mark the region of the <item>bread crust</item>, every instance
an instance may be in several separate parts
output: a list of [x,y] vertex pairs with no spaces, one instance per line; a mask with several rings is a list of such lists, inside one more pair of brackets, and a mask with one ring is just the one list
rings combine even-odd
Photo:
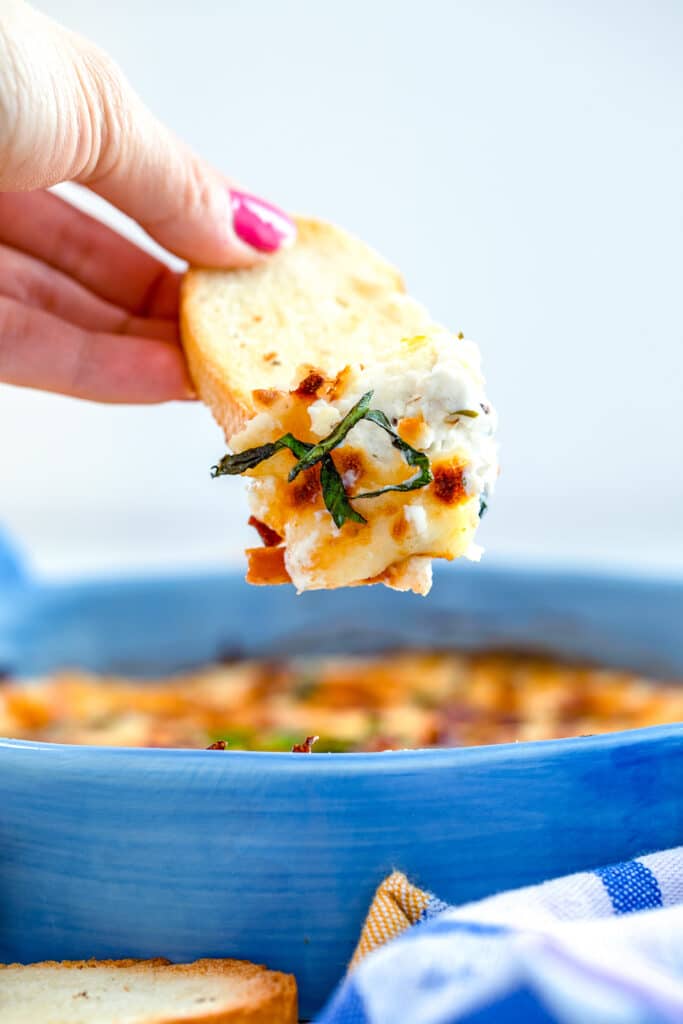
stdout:
[[297,988],[294,976],[271,970],[248,961],[203,958],[188,964],[176,964],[164,958],[130,959],[116,960],[45,961],[26,965],[16,963],[0,965],[0,970],[12,968],[42,968],[79,971],[97,968],[114,968],[146,975],[158,972],[190,975],[194,977],[221,976],[249,981],[248,1005],[225,1010],[201,1011],[195,1015],[178,1017],[172,1011],[166,1016],[157,1015],[149,1019],[149,1024],[297,1024]]
[[[252,391],[270,386],[269,376],[288,383],[307,357],[312,365],[330,354],[316,351],[316,331],[307,338],[306,316],[301,319],[301,335],[308,345],[294,357],[282,337],[283,327],[296,325],[297,303],[296,287],[286,273],[290,256],[286,249],[261,265],[245,270],[232,271],[190,268],[185,275],[181,287],[180,316],[181,335],[191,376],[200,398],[208,405],[229,441],[257,411]],[[383,320],[406,328],[404,333],[415,333],[431,322],[425,310],[412,300],[396,301],[405,295],[405,286],[399,271],[363,242],[333,225],[310,218],[297,217],[297,248],[338,270],[339,295],[335,299],[340,304],[343,323],[338,341],[340,347],[336,370],[344,369],[343,346],[350,329],[357,328],[369,308],[378,310]],[[216,334],[228,329],[225,318],[231,319],[227,347],[236,346],[235,357],[250,347],[242,343],[251,341],[263,359],[273,352],[278,356],[277,371],[266,361],[257,365],[258,373],[240,377],[234,366],[227,366],[216,350]],[[217,288],[233,289],[238,310],[225,308],[213,319],[211,305]],[[316,292],[315,258],[307,263],[311,293]],[[278,304],[285,310],[279,318],[270,315]],[[326,319],[322,308],[316,318],[318,324]],[[321,303],[330,297],[320,295]]]
[[208,406],[217,422],[221,427],[227,440],[241,429],[254,413],[245,396],[233,391],[219,369],[212,363],[205,359],[194,313],[198,287],[198,274],[206,272],[189,270],[184,277],[181,288],[180,323],[183,346],[194,386],[201,400]]

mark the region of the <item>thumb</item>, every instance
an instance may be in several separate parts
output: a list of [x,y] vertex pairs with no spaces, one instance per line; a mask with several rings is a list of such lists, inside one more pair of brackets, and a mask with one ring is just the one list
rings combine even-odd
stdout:
[[88,104],[98,124],[91,137],[97,140],[97,146],[88,164],[77,179],[137,221],[162,246],[192,263],[215,266],[237,267],[252,264],[260,253],[269,253],[292,241],[296,232],[295,224],[286,213],[264,200],[231,186],[222,175],[194,154],[160,123],[143,104],[115,66],[98,50],[95,61],[89,61],[92,95]]

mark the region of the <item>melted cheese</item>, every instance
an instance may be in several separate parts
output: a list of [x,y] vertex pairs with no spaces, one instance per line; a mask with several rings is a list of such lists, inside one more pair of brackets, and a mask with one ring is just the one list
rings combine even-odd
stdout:
[[477,557],[473,539],[478,522],[481,496],[491,493],[497,476],[496,417],[487,400],[476,345],[441,331],[428,338],[407,339],[391,359],[348,368],[335,382],[328,380],[310,395],[293,380],[290,392],[269,392],[257,398],[262,409],[230,443],[236,452],[272,441],[288,432],[311,444],[326,436],[367,390],[373,390],[372,407],[381,410],[407,442],[427,454],[435,480],[425,488],[354,501],[353,495],[410,479],[415,472],[392,445],[388,434],[366,419],[357,424],[332,454],[353,505],[367,520],[366,524],[347,523],[338,530],[323,503],[317,466],[303,473],[291,484],[286,481],[294,457],[285,450],[251,471],[250,501],[252,514],[284,538],[284,567],[298,591],[354,585],[370,581],[426,594],[431,585],[431,558]]

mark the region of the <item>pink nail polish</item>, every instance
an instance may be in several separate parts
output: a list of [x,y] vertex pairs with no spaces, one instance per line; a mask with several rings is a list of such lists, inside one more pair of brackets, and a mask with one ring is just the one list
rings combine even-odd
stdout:
[[278,208],[260,198],[238,190],[230,190],[233,215],[233,223],[235,232],[241,240],[260,252],[271,253],[293,240],[296,234],[295,224],[289,216]]

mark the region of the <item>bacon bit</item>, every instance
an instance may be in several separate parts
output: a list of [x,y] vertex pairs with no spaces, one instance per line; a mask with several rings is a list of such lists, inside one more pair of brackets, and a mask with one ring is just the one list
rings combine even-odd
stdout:
[[276,531],[272,529],[263,522],[251,514],[248,520],[248,525],[252,526],[257,532],[265,547],[275,547],[279,545],[283,542],[283,538]]
[[223,750],[223,751],[228,749],[228,742],[224,740],[218,740],[206,748],[206,750]]
[[278,356],[277,352],[273,351],[263,355],[263,360],[266,362],[272,363],[277,361],[277,356]]
[[314,744],[318,742],[319,738],[318,736],[308,736],[302,744],[295,744],[292,748],[292,753],[312,753]]
[[315,466],[303,473],[304,478],[301,484],[289,487],[288,494],[289,500],[292,506],[297,507],[308,504],[316,504],[321,494],[321,489],[319,467]]
[[285,547],[260,547],[246,550],[248,568],[246,578],[247,582],[256,585],[273,585],[290,583],[291,579],[285,565]]
[[257,403],[263,406],[268,407],[272,406],[282,395],[283,393],[276,389],[257,389],[252,392],[253,397]]
[[312,369],[300,383],[296,389],[292,393],[298,397],[306,399],[317,397],[317,392],[325,382],[325,376],[318,371]]
[[433,468],[434,481],[431,485],[436,499],[447,505],[457,504],[467,496],[464,481],[464,467],[460,465],[442,465]]

